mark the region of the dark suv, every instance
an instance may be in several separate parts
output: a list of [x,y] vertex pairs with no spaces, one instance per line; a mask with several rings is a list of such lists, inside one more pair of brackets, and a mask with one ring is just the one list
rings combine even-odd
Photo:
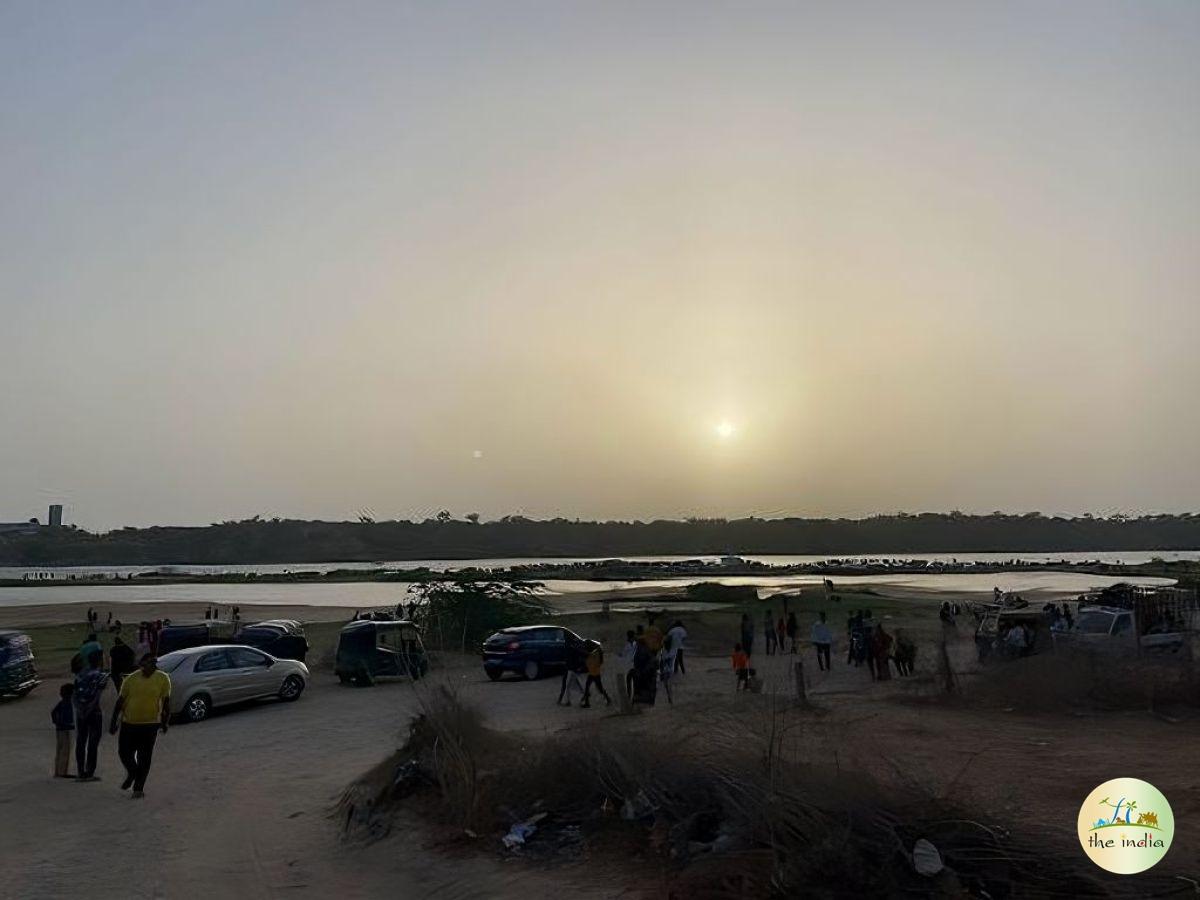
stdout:
[[309,647],[303,628],[299,623],[291,620],[270,620],[242,627],[230,643],[244,644],[257,648],[279,659],[305,660]]
[[30,691],[39,684],[36,671],[30,638],[23,633],[5,630],[0,632],[0,697],[9,695],[22,696]]
[[482,645],[482,654],[484,669],[490,679],[497,680],[508,670],[531,680],[553,671],[561,672],[566,665],[569,645],[581,651],[580,659],[598,643],[585,639],[563,627],[538,625],[507,628],[492,635]]

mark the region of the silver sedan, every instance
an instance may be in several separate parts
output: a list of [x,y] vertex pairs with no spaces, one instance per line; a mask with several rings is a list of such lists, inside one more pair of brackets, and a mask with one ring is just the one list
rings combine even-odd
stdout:
[[299,698],[309,680],[309,671],[304,663],[294,660],[279,659],[255,648],[239,645],[208,645],[171,652],[159,658],[158,667],[169,674],[172,684],[171,713],[192,722],[205,720],[213,708],[252,700],[275,697],[284,701],[293,701]]

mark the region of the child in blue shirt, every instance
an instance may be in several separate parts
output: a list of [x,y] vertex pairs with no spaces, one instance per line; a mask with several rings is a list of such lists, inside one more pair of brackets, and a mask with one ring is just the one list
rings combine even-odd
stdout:
[[74,728],[74,712],[72,702],[73,684],[67,683],[60,686],[60,700],[51,710],[51,718],[56,730],[56,748],[54,773],[55,777],[68,778],[72,739],[71,733]]

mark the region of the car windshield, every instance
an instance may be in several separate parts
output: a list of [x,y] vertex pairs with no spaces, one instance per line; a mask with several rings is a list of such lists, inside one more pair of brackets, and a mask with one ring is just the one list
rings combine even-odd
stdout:
[[186,654],[180,653],[169,653],[157,659],[157,667],[161,670],[168,673],[175,671],[186,658]]
[[1080,613],[1076,621],[1075,631],[1087,634],[1109,634],[1112,624],[1113,618],[1112,614],[1096,611]]

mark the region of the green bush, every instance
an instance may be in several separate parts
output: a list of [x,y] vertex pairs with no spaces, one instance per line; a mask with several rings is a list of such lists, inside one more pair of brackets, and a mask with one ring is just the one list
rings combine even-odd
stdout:
[[539,593],[543,586],[539,583],[518,581],[457,582],[439,581],[413,587],[412,592],[418,599],[417,622],[423,627],[426,643],[443,650],[472,651],[491,634],[506,627],[536,623],[549,615],[550,609]]

